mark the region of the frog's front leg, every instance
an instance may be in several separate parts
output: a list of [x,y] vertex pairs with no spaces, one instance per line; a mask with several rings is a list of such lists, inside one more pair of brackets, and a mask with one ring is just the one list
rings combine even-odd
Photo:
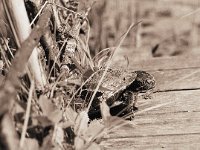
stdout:
[[138,92],[134,93],[133,94],[133,104],[132,105],[133,107],[138,109],[137,106],[137,105],[139,94]]
[[153,90],[152,88],[151,90],[149,90],[144,94],[142,95],[144,99],[151,99],[152,98]]
[[129,119],[130,121],[133,120],[135,115],[133,114],[138,110],[137,103],[138,99],[138,95],[139,93],[138,92],[134,93],[136,92],[131,92],[132,96],[130,100],[129,101],[128,108],[129,106],[129,111],[128,111],[130,114],[130,118]]

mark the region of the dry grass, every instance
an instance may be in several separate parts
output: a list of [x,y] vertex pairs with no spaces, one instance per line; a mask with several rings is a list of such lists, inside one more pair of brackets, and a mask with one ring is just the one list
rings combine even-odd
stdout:
[[[103,122],[97,121],[89,121],[88,112],[91,104],[96,94],[95,91],[88,104],[86,112],[83,106],[78,114],[75,109],[71,109],[71,106],[76,105],[77,92],[78,94],[85,83],[83,82],[79,89],[71,88],[68,82],[60,89],[59,88],[58,84],[67,81],[71,78],[72,87],[78,86],[73,83],[73,79],[81,81],[82,75],[85,70],[94,69],[97,62],[94,62],[89,53],[88,36],[85,43],[79,36],[79,34],[74,33],[71,38],[76,38],[77,42],[75,46],[69,47],[69,40],[63,41],[58,53],[54,58],[54,62],[47,75],[48,75],[46,87],[44,90],[40,89],[42,93],[38,94],[38,89],[34,88],[35,84],[33,75],[29,75],[28,78],[23,77],[24,71],[23,73],[24,68],[21,64],[25,64],[30,56],[33,46],[36,45],[37,40],[34,40],[40,38],[41,34],[38,33],[37,28],[43,28],[39,22],[37,27],[33,30],[28,39],[22,43],[21,48],[15,55],[12,62],[16,62],[11,68],[5,83],[5,85],[2,85],[3,90],[1,92],[2,102],[5,102],[4,110],[1,111],[2,117],[10,111],[8,104],[11,104],[9,97],[12,98],[15,105],[13,115],[16,116],[14,121],[16,125],[15,129],[16,129],[20,136],[20,141],[18,138],[14,137],[16,141],[18,141],[20,149],[24,149],[27,141],[30,145],[29,149],[34,149],[39,146],[33,138],[36,138],[42,149],[50,148],[63,149],[69,148],[72,149],[100,149],[100,146],[95,142],[98,138],[99,143],[104,134],[108,133],[107,128],[110,128],[110,124],[116,125],[123,121],[121,119],[112,117],[109,112],[109,108],[105,102],[101,103],[101,107]],[[51,81],[53,71],[54,71],[56,64],[60,65],[58,60],[66,44],[66,51],[70,52],[67,57],[71,62],[66,63],[74,63],[77,69],[76,71],[66,76],[65,72],[60,72],[60,75],[53,77],[57,79]],[[36,19],[41,18],[42,10],[45,17],[44,9],[50,5],[45,3],[36,15],[32,22],[32,25]],[[116,50],[120,47],[123,41],[134,24],[132,24],[119,43]],[[113,54],[112,52],[105,68],[108,69],[111,63],[111,59]],[[68,88],[70,91],[67,95],[63,90],[62,88]],[[8,92],[8,98],[4,93],[12,87],[12,91]],[[5,62],[11,60],[7,54],[5,57]],[[74,136],[72,136],[64,130],[69,130]],[[11,150],[13,146],[4,144]],[[48,134],[44,135],[41,133],[47,130]],[[5,53],[7,49],[3,47],[2,51]],[[50,44],[54,44],[50,36]],[[38,134],[36,128],[41,128]],[[26,48],[25,46],[29,41],[32,45],[28,44]],[[7,47],[10,52],[11,47],[10,45]],[[18,82],[18,77],[21,76],[20,82]],[[72,12],[75,16],[80,14]],[[100,87],[102,77],[98,84]],[[29,49],[29,53],[26,52],[25,49]],[[43,65],[44,69],[49,66]],[[16,31],[14,26],[12,32]],[[78,51],[74,49],[79,46]],[[12,39],[15,43],[17,38],[16,39]],[[85,82],[89,81],[89,76],[88,78]],[[57,95],[60,91],[62,94]],[[86,56],[84,57],[78,57],[76,56]],[[98,89],[98,85],[96,89],[96,93]],[[20,118],[19,114],[23,114]],[[4,70],[9,69],[4,67]],[[6,129],[6,126],[1,127]],[[107,74],[105,70],[104,75]],[[29,82],[31,82],[31,87],[29,83]],[[46,144],[50,142],[50,145]],[[18,147],[17,143],[16,147]]]
[[[88,114],[92,104],[107,72],[113,62],[113,58],[120,48],[127,47],[127,43],[133,36],[140,40],[134,46],[139,47],[148,45],[150,41],[148,35],[153,30],[156,40],[150,44],[161,43],[165,43],[169,44],[168,41],[172,36],[163,36],[165,29],[158,27],[158,31],[154,32],[153,26],[163,26],[164,21],[154,20],[150,28],[146,29],[143,24],[149,24],[145,17],[140,27],[141,31],[137,31],[137,35],[133,35],[131,29],[138,26],[141,22],[133,23],[124,30],[117,32],[115,39],[115,45],[109,44],[110,48],[106,48],[99,52],[96,50],[96,56],[92,57],[90,53],[90,39],[92,29],[87,18],[93,6],[88,5],[85,11],[72,10],[61,3],[54,2],[50,3],[46,2],[38,7],[38,11],[33,18],[30,24],[34,26],[30,35],[26,41],[20,43],[16,33],[16,28],[12,21],[12,14],[6,24],[12,28],[12,33],[16,36],[8,42],[9,37],[1,36],[1,62],[3,62],[3,76],[5,84],[1,83],[0,94],[2,107],[0,113],[2,119],[0,127],[7,129],[8,127],[13,134],[0,134],[6,137],[5,142],[1,141],[2,148],[7,149],[14,149],[12,144],[16,144],[19,149],[26,149],[28,144],[30,149],[77,149],[102,149],[101,143],[104,138],[109,136],[109,133],[124,125],[130,124],[123,118],[119,118],[110,114],[110,109],[104,100],[100,104],[100,108],[102,119],[98,120],[90,120]],[[34,75],[24,71],[26,67],[25,66],[32,51],[35,46],[41,50],[40,57],[44,59],[44,63],[40,59],[42,68],[45,72],[46,82],[44,89],[38,89],[35,83]],[[104,68],[103,74],[99,80],[91,96],[86,100],[81,99],[81,93],[86,83],[95,75],[96,71]],[[42,25],[38,22],[45,13],[46,7],[55,19],[48,24],[55,29],[43,29]],[[188,12],[180,17],[174,16],[165,20],[175,20],[169,28],[176,28],[174,24],[177,24],[186,18],[190,17],[199,12],[199,8]],[[48,58],[45,53],[45,49],[42,43],[38,44],[39,40],[42,35],[37,28],[41,28],[41,32],[51,34],[45,39],[47,44],[45,45],[53,62],[52,66],[49,65]],[[162,3],[160,8],[156,9],[153,13],[166,17],[172,13],[165,9]],[[147,1],[145,6],[144,11],[139,9],[140,12],[137,20],[152,8],[152,2]],[[162,107],[171,103],[164,103],[137,112],[136,115],[153,109]],[[181,30],[178,34],[179,30],[175,30],[176,40],[179,34],[184,34],[185,29]],[[79,35],[81,28],[86,28],[84,35]],[[69,20],[64,20],[66,13],[70,13],[72,17],[67,16]],[[15,124],[15,127],[5,125],[5,122]],[[104,48],[105,42],[103,40],[101,48]],[[114,40],[107,37],[104,40]],[[66,21],[73,21],[72,25]],[[11,112],[11,119],[7,116]],[[146,2],[143,1],[139,4],[141,5]],[[127,114],[127,118],[133,114]],[[142,35],[145,31],[147,36]],[[73,64],[75,67],[68,67]],[[9,13],[9,9],[4,6],[7,10]],[[162,35],[156,36],[161,32]],[[51,49],[54,51],[50,54]],[[106,9],[102,5],[102,9]],[[116,28],[120,29],[120,25]],[[15,133],[19,134],[16,137]],[[104,22],[102,20],[102,27]],[[24,51],[26,48],[28,52]],[[87,78],[85,81],[83,78]],[[55,51],[58,53],[53,53]]]

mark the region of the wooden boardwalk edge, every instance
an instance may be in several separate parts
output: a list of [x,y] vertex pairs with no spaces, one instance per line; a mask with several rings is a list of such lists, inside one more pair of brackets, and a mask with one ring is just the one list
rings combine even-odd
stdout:
[[196,68],[200,68],[200,60],[198,55],[186,55],[182,56],[164,57],[157,57],[149,59],[148,59],[141,61],[142,60],[135,61],[130,58],[130,61],[129,68],[135,70],[173,70],[191,68],[195,69]]

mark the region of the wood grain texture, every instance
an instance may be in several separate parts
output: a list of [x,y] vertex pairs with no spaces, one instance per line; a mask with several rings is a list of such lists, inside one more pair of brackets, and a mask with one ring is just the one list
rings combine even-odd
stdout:
[[118,130],[114,137],[118,137],[149,136],[156,136],[176,134],[181,134],[200,133],[200,106],[199,108],[200,103],[199,99],[200,95],[200,91],[189,91],[185,92],[180,92],[158,93],[157,93],[151,101],[145,100],[149,104],[145,106],[141,106],[142,104],[140,101],[139,108],[141,112],[144,109],[156,106],[162,104],[167,102],[165,101],[171,102],[171,103],[165,106],[148,111],[145,112],[137,115],[137,112],[135,119],[132,123],[131,121],[132,127],[132,128],[126,126],[120,130]]
[[131,138],[127,138],[109,139],[105,142],[103,142],[105,149],[120,150],[129,150],[138,149],[142,150],[151,149],[155,150],[160,149],[168,149],[172,150],[177,149],[190,149],[195,150],[199,149],[200,145],[199,140],[200,142],[200,135],[198,134],[190,134],[188,135],[175,135],[167,136],[169,135],[164,136],[154,137],[145,137]]
[[147,70],[165,70],[174,69],[191,68],[196,68],[200,67],[200,60],[198,55],[195,55],[191,54],[189,55],[183,55],[171,57],[160,57],[148,59],[141,61],[142,60],[134,61],[135,60],[131,61],[129,67],[132,69],[136,70],[140,69]]
[[196,68],[194,69],[187,69],[171,70],[153,71],[148,71],[155,77],[156,83],[156,90],[162,90],[160,91],[167,90],[180,90],[195,89],[200,88],[200,68]]
[[[187,56],[181,56],[162,58],[153,58],[146,60],[129,62],[129,70],[134,70],[132,71],[139,70],[144,70],[150,73],[155,77],[156,81],[156,90],[160,91],[179,90],[196,89],[200,88],[200,60],[198,55],[189,55]],[[121,60],[117,62],[121,64],[122,64],[121,68],[127,68],[126,64],[127,62]]]
[[171,104],[163,106],[162,108],[156,108],[148,112],[148,114],[151,113],[151,114],[156,113],[156,114],[161,113],[165,113],[184,112],[199,112],[200,110],[200,99],[199,101],[200,94],[200,90],[188,91],[188,90],[186,91],[180,91],[168,92],[164,92],[153,94],[153,98],[151,99],[145,100],[140,98],[139,103],[140,110],[141,109],[143,109],[168,102],[172,103]]
[[[116,52],[120,54],[116,54],[115,57],[117,58],[113,58],[113,65],[125,68],[124,67],[128,68],[132,70],[147,70],[145,71],[154,70],[171,70],[189,68],[200,68],[200,61],[199,56],[194,54],[182,55],[170,57],[142,57],[138,58],[133,54],[132,54],[129,52],[127,56],[129,61],[128,64],[123,54],[122,56],[120,52]],[[123,51],[123,48],[122,50],[119,51]],[[136,55],[137,57],[137,54]]]
[[125,126],[116,130],[116,131],[111,133],[108,138],[103,141],[102,144],[105,149],[129,150],[134,149],[199,149],[200,147],[200,99],[199,101],[200,94],[200,90],[183,90],[181,89],[200,88],[199,79],[199,69],[180,69],[176,70],[172,70],[154,71],[150,72],[156,77],[158,89],[166,90],[173,89],[178,91],[174,91],[160,92],[154,93],[152,99],[146,99],[139,98],[138,103],[139,110],[135,117],[134,121],[130,122],[130,125]]

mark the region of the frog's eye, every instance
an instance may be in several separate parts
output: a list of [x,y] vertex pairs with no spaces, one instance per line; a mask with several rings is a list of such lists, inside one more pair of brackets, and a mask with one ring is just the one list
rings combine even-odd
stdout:
[[155,81],[151,79],[147,79],[146,81],[147,85],[148,83],[150,87],[151,85],[152,89],[155,85]]
[[147,79],[146,82],[150,84],[151,82],[152,84],[152,80],[151,79]]

